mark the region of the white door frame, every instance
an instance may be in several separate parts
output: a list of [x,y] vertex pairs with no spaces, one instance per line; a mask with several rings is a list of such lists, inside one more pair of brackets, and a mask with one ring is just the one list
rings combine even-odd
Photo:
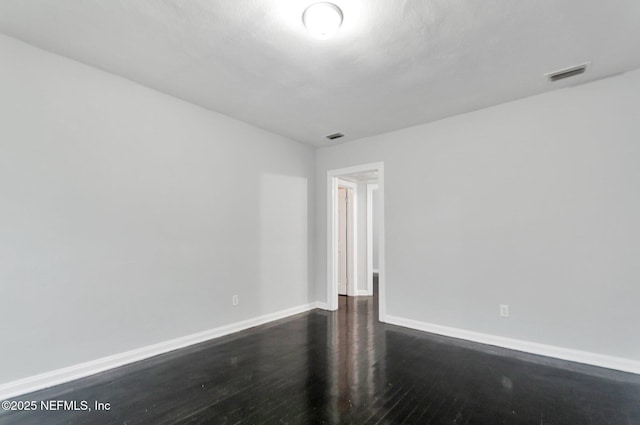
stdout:
[[367,186],[367,205],[366,240],[367,245],[366,282],[367,284],[366,291],[369,296],[373,295],[373,271],[374,273],[373,264],[373,192],[378,190],[378,184],[373,184],[369,183]]
[[338,271],[337,235],[338,229],[338,210],[337,205],[338,177],[350,174],[378,171],[378,194],[380,198],[379,225],[379,281],[378,285],[379,291],[379,321],[386,322],[385,253],[384,188],[384,162],[373,163],[338,169],[329,170],[327,174],[327,279],[326,284],[327,310],[338,310],[338,295],[337,291]]
[[[347,245],[347,261],[348,267],[346,287],[347,296],[355,296],[357,292],[356,288],[358,280],[358,269],[357,265],[358,253],[358,213],[357,207],[358,201],[358,195],[357,184],[355,183],[344,180],[338,178],[338,187],[343,187],[351,190],[350,202],[347,206],[347,214],[351,216],[352,230],[347,227],[350,234],[347,238],[347,244],[352,244],[351,252],[352,256],[351,262],[348,261],[349,246]],[[336,224],[336,242],[338,235],[338,227]]]

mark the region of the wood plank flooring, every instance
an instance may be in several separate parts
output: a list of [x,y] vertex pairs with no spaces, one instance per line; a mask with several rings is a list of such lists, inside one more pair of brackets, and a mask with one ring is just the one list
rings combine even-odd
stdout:
[[95,401],[111,403],[108,411],[62,411],[0,412],[0,425],[110,424],[181,424],[423,424],[640,425],[640,376],[599,369],[422,333],[376,322],[376,302],[372,297],[341,298],[339,312],[331,313],[318,310],[66,384],[20,397],[15,400],[87,402],[92,409]]

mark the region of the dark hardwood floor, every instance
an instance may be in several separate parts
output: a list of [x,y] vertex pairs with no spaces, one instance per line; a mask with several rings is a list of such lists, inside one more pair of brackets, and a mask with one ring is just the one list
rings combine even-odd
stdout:
[[[585,366],[437,336],[378,323],[375,299],[365,297],[351,298],[341,297],[339,312],[314,311],[56,387],[20,397],[14,400],[55,401],[86,401],[93,411],[64,411],[0,412],[0,424],[40,425],[71,424],[379,424],[423,424],[640,425],[640,376]],[[110,411],[100,411],[93,409],[95,401],[110,403]]]

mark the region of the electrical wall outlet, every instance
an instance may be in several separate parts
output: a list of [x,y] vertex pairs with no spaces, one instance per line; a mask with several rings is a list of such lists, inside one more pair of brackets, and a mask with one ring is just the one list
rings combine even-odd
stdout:
[[500,316],[503,317],[509,317],[509,306],[510,305],[502,304],[500,306]]
[[238,306],[239,304],[239,300],[238,295],[233,295],[232,298],[232,305],[234,306]]

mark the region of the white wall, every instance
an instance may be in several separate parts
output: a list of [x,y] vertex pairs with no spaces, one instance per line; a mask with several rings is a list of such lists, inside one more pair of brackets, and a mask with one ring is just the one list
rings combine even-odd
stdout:
[[[385,173],[386,263],[387,314],[424,322],[584,351],[640,360],[640,343],[636,337],[640,316],[637,302],[640,298],[640,118],[640,71],[529,98],[424,125],[319,150],[316,157],[317,211],[326,212],[326,170],[384,160]],[[317,297],[326,300],[326,218],[317,218]],[[505,319],[498,316],[498,304],[510,304],[512,317]]]
[[[313,301],[313,235],[314,211],[313,150],[298,143],[189,104],[100,71],[0,36],[0,334],[0,383],[110,355]],[[232,294],[240,295],[240,306],[231,307]]]

